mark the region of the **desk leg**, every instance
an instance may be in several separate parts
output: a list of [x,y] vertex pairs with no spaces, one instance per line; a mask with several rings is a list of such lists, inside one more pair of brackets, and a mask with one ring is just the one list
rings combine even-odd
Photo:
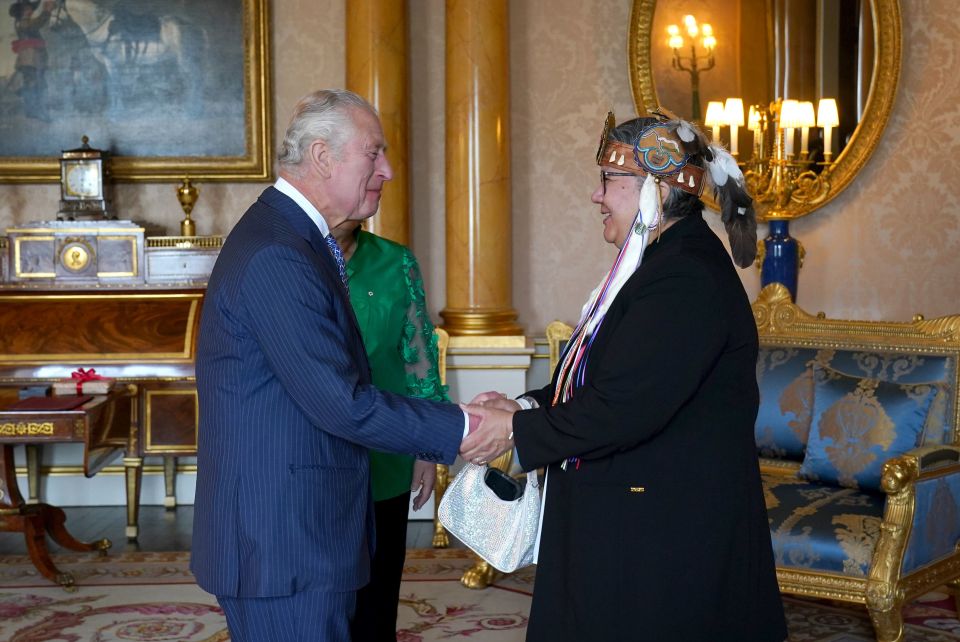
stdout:
[[27,444],[25,446],[28,488],[28,498],[27,503],[31,504],[35,504],[39,503],[41,447],[39,444]]
[[0,481],[0,531],[24,533],[28,554],[33,564],[44,577],[60,585],[67,591],[76,591],[72,574],[62,572],[55,566],[50,556],[46,540],[47,533],[60,545],[71,550],[86,552],[97,550],[103,555],[111,546],[111,541],[103,539],[88,544],[78,541],[65,528],[66,517],[62,509],[42,503],[29,505],[24,501],[17,484],[12,445],[3,445],[0,449],[0,470],[2,474]]
[[171,510],[175,509],[177,505],[175,488],[177,460],[176,456],[164,456],[164,469],[165,491],[164,505],[167,510]]
[[138,536],[138,518],[143,465],[143,457],[125,457],[123,461],[125,467],[126,483],[127,517],[126,535],[128,539],[136,540]]

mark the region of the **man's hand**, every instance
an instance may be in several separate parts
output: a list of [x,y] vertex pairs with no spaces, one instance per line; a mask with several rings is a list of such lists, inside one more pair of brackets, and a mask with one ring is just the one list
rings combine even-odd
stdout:
[[478,405],[463,405],[463,409],[472,417],[477,417],[481,419],[480,427],[476,431],[472,431],[462,442],[459,454],[466,460],[478,465],[485,464],[505,452],[513,448],[513,432],[512,423],[513,415],[516,409],[508,410]]
[[413,503],[414,510],[419,510],[427,501],[434,489],[436,477],[436,464],[434,463],[416,460],[414,464],[413,473],[413,477],[411,485],[411,492],[420,491],[414,498]]

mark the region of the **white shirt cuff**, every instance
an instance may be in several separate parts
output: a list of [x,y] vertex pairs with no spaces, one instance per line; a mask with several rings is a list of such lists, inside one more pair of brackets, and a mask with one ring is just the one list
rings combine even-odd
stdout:
[[538,408],[539,406],[536,400],[531,397],[525,395],[514,399],[520,406],[522,410],[526,410]]
[[469,432],[469,416],[467,412],[462,410],[464,417],[464,426],[462,439],[464,439],[468,436]]

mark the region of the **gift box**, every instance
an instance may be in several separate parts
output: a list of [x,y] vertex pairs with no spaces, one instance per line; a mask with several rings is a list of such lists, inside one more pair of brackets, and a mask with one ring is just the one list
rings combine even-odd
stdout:
[[108,394],[115,384],[115,379],[98,375],[94,369],[85,369],[81,368],[71,374],[71,378],[61,379],[53,383],[53,394],[62,396],[67,395],[103,395]]

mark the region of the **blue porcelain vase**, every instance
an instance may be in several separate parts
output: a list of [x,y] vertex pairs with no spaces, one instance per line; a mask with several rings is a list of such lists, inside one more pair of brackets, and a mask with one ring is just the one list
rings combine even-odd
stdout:
[[765,255],[761,270],[761,285],[765,286],[776,281],[782,284],[790,291],[792,300],[796,302],[799,264],[799,242],[789,234],[789,220],[769,220],[769,234],[764,240]]

